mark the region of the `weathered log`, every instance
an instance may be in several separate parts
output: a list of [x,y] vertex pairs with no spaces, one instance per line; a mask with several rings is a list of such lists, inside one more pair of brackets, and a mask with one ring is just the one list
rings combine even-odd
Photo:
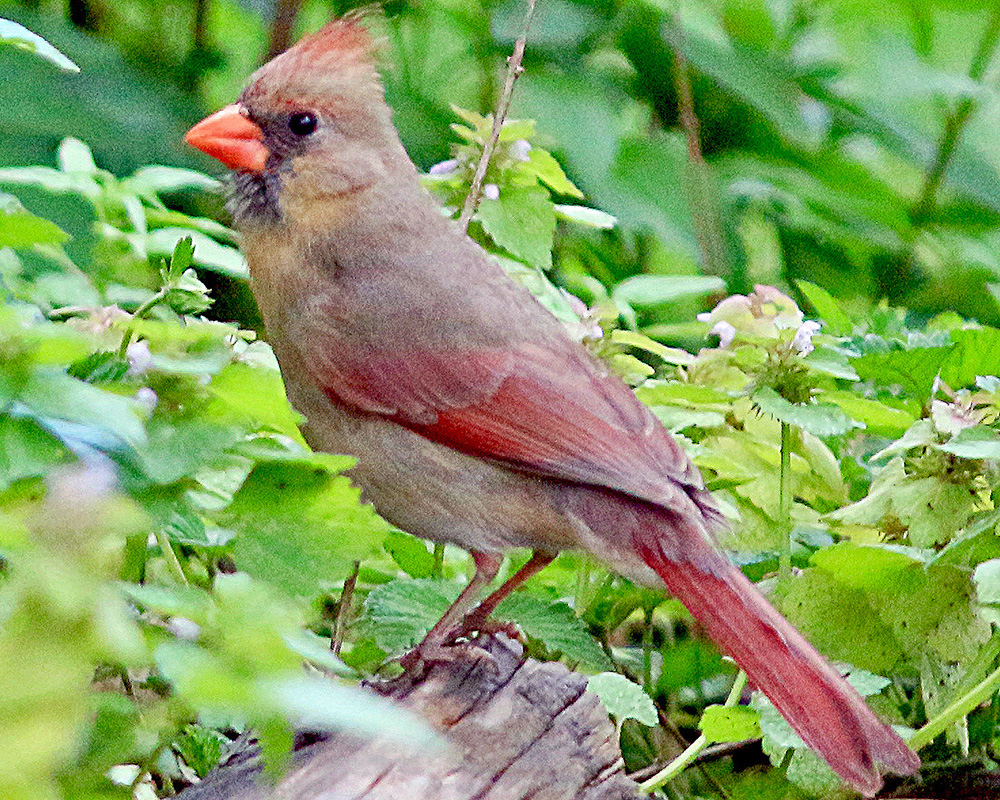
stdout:
[[622,800],[636,797],[636,785],[625,776],[615,729],[597,698],[585,692],[586,679],[558,664],[524,660],[520,645],[501,635],[478,639],[477,644],[494,658],[435,663],[416,681],[409,676],[369,687],[419,714],[444,734],[451,747],[431,752],[408,752],[395,740],[338,734],[300,749],[291,769],[276,787],[259,778],[260,768],[256,754],[241,754],[180,796],[184,800],[431,800]]

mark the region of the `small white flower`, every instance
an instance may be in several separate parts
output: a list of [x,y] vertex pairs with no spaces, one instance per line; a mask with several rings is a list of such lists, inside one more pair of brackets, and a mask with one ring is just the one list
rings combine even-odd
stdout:
[[499,188],[496,184],[490,183],[483,186],[483,198],[490,200],[498,200],[500,192]]
[[152,364],[152,357],[147,340],[141,340],[129,344],[126,351],[126,356],[129,363],[129,368],[127,372],[128,376],[135,376],[144,374]]
[[433,165],[428,171],[428,174],[438,176],[451,174],[459,168],[460,164],[457,159],[449,159]]
[[525,162],[531,158],[529,154],[532,148],[531,143],[524,139],[519,139],[512,143],[510,147],[510,153],[512,158],[517,161]]
[[152,413],[158,402],[158,397],[155,391],[148,387],[142,387],[136,392],[135,399],[151,413]]
[[175,616],[170,618],[166,624],[167,629],[175,636],[180,639],[191,641],[196,641],[200,634],[200,626],[195,622],[187,618],[179,616]]
[[736,328],[728,322],[724,321],[718,321],[710,331],[710,335],[718,335],[720,340],[718,345],[722,348],[727,348],[732,342],[736,333]]
[[815,321],[807,320],[798,327],[790,345],[802,355],[806,355],[815,349],[812,340],[813,336],[822,328],[821,324]]

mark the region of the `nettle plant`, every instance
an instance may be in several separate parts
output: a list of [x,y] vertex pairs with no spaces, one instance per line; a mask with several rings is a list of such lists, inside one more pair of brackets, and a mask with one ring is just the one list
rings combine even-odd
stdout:
[[[63,251],[67,235],[8,195],[0,196],[0,556],[0,795],[6,797],[113,792],[164,796],[211,770],[227,741],[251,724],[275,762],[289,748],[295,722],[384,730],[387,717],[410,742],[428,736],[428,729],[349,686],[361,676],[382,673],[436,621],[471,570],[466,554],[437,549],[389,527],[362,504],[343,474],[351,459],[308,452],[268,347],[238,325],[211,319],[205,270],[239,280],[246,275],[231,232],[218,222],[170,210],[160,195],[179,190],[216,190],[218,183],[197,173],[151,165],[124,179],[99,169],[86,146],[72,139],[59,148],[59,166],[1,170],[3,185],[82,195],[93,212],[94,247],[80,265]],[[823,323],[807,320],[792,298],[771,286],[724,300],[700,319],[706,345],[695,354],[652,339],[633,308],[721,291],[719,277],[641,275],[605,287],[591,280],[592,310],[554,285],[547,272],[559,219],[607,228],[614,220],[593,210],[554,201],[581,195],[536,140],[533,122],[506,121],[470,232],[620,374],[688,448],[733,519],[726,544],[753,579],[764,578],[775,602],[828,655],[850,666],[851,679],[886,718],[915,730],[909,741],[933,760],[992,757],[998,727],[989,704],[1000,685],[997,605],[1000,601],[1000,331],[946,315],[914,330],[903,311],[880,306],[853,320],[818,285],[797,284]],[[821,794],[834,780],[763,700],[739,708],[743,685],[707,641],[679,633],[684,609],[658,592],[640,589],[570,552],[503,604],[497,615],[518,622],[534,657],[562,659],[585,673],[618,722],[629,768],[667,761],[659,720],[701,727],[699,742],[648,787],[677,777],[701,746],[764,734],[765,751],[800,787]],[[458,213],[493,120],[459,111],[461,144],[426,180],[450,214]],[[744,779],[719,763],[708,766],[715,781],[734,786]],[[718,793],[690,770],[687,795]],[[344,678],[338,683],[301,670],[303,661]]]

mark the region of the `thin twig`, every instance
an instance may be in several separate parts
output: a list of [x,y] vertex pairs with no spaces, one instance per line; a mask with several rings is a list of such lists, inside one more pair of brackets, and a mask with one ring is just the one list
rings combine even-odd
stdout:
[[522,63],[528,32],[535,8],[535,0],[527,0],[527,9],[521,33],[514,45],[512,54],[507,60],[508,68],[505,83],[494,113],[492,129],[474,173],[469,192],[465,200],[459,220],[459,225],[463,231],[467,230],[470,221],[481,199],[483,183],[490,160],[498,142],[502,127],[510,107],[514,84],[523,71]]
[[[938,145],[934,161],[927,172],[920,198],[913,214],[915,224],[919,226],[923,224],[930,218],[936,205],[938,193],[948,167],[953,159],[959,141],[966,124],[978,106],[972,97],[966,97],[958,103],[953,112],[947,117],[941,139]],[[980,41],[979,46],[968,71],[968,77],[977,83],[981,80],[992,58],[1000,36],[1000,4],[994,4],[994,10]]]
[[331,649],[334,654],[339,656],[342,647],[348,614],[350,610],[353,596],[360,570],[360,561],[355,560],[353,566],[352,573],[345,582],[343,588],[335,619],[333,635],[331,641]]
[[680,13],[674,15],[673,27],[668,27],[666,35],[674,58],[673,78],[678,100],[678,117],[686,138],[689,175],[688,187],[695,233],[704,263],[704,270],[707,274],[724,275],[728,272],[725,242],[712,187],[712,177],[702,152],[700,138],[700,123],[694,109],[694,104],[687,60],[681,47],[682,33]]
[[291,45],[294,26],[301,6],[301,0],[277,0],[274,9],[274,15],[269,34],[269,40],[266,60],[270,60],[286,50]]

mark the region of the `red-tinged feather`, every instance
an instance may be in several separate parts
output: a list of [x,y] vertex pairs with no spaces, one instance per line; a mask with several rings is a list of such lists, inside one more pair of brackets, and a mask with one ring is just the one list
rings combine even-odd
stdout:
[[471,455],[500,461],[527,472],[607,487],[669,507],[694,502],[710,520],[709,528],[722,522],[698,475],[678,445],[618,379],[603,374],[589,362],[566,363],[565,355],[554,352],[479,351],[456,354],[425,351],[408,353],[406,358],[369,358],[356,362],[347,348],[342,358],[332,359],[329,352],[311,359],[316,379],[332,399],[393,418],[427,438]]
[[[639,531],[635,543],[643,560],[661,576],[671,593],[682,601],[714,641],[746,672],[750,681],[767,696],[807,745],[821,754],[837,774],[863,794],[873,796],[883,784],[877,766],[882,765],[899,774],[912,774],[920,767],[920,760],[894,731],[878,719],[855,690],[823,658],[755,589],[748,579],[720,555],[713,569],[705,570],[688,561],[678,562],[663,554],[664,530],[651,527]],[[661,524],[677,527],[687,524],[675,515],[660,514]]]

